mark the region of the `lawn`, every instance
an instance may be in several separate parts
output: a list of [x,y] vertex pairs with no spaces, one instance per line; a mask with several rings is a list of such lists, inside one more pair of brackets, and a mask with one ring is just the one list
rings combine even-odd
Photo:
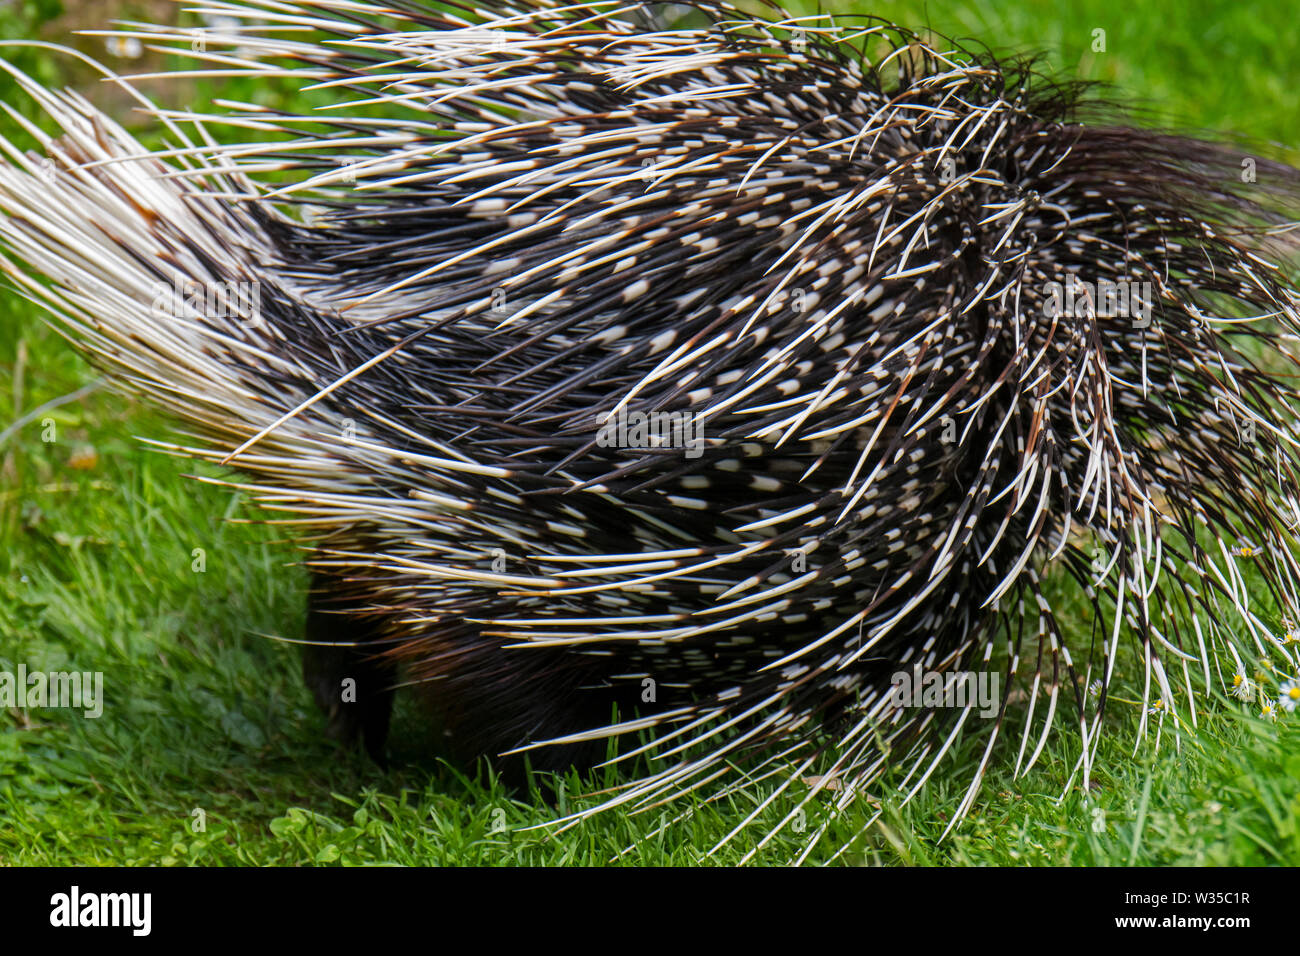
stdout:
[[[747,834],[706,855],[776,787],[770,781],[741,796],[709,803],[706,789],[674,825],[661,807],[636,815],[611,810],[559,833],[543,826],[620,779],[613,770],[511,792],[477,772],[420,758],[416,713],[399,711],[394,759],[388,771],[321,740],[322,721],[301,682],[294,638],[302,633],[306,579],[297,553],[239,494],[185,476],[221,473],[147,449],[136,437],[168,439],[170,425],[144,405],[112,393],[24,299],[5,289],[0,303],[0,669],[102,671],[105,701],[97,719],[62,710],[0,710],[0,862],[11,864],[546,864],[732,864],[746,858],[756,841]],[[1120,679],[1090,792],[1068,785],[1079,745],[1077,729],[1058,718],[1058,733],[1030,774],[1013,779],[1014,746],[999,749],[976,806],[959,830],[939,840],[982,754],[982,738],[963,739],[920,795],[903,807],[895,775],[835,822],[808,862],[823,862],[845,844],[839,863],[947,865],[1300,864],[1300,713],[1265,724],[1243,705],[1204,700],[1196,732],[1137,739],[1139,690]],[[905,26],[975,39],[996,50],[1042,50],[1045,69],[1113,84],[1111,96],[1139,110],[1143,123],[1226,132],[1300,147],[1300,22],[1267,4],[1203,0],[1175,8],[1115,2],[949,2],[925,8],[911,2],[853,3],[855,10],[894,18]],[[11,38],[55,36],[118,9],[174,16],[168,3],[97,3],[58,18],[54,0],[0,7],[0,34]],[[787,863],[820,821],[815,807],[803,832],[786,831],[752,857],[758,863]],[[45,51],[14,55],[47,82],[63,76],[64,61]],[[1086,644],[1091,624],[1077,603],[1069,634]],[[773,826],[789,810],[779,800],[758,819]],[[195,85],[183,91],[198,106],[215,90]],[[1093,52],[1098,30],[1105,30],[1105,52]],[[279,95],[258,89],[231,98]]]

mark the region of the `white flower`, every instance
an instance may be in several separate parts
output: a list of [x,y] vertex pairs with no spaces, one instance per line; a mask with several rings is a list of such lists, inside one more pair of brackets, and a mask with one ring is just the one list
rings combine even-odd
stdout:
[[1276,721],[1277,714],[1274,703],[1266,697],[1261,697],[1261,711],[1260,718],[1272,721]]
[[1292,679],[1280,684],[1278,705],[1287,712],[1293,712],[1300,703],[1300,680]]
[[1255,689],[1254,684],[1246,675],[1243,670],[1238,670],[1232,677],[1230,692],[1232,696],[1244,701],[1249,701],[1253,699]]
[[105,45],[111,54],[120,58],[133,59],[140,57],[144,50],[141,42],[138,38],[131,36],[111,36],[105,39]]

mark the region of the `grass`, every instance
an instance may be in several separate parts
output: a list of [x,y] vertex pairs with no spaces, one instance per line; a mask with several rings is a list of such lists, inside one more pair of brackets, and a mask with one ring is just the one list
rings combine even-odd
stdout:
[[[0,711],[0,862],[11,864],[605,864],[628,847],[623,863],[670,865],[695,864],[772,790],[693,807],[689,818],[664,833],[662,812],[602,814],[560,834],[538,828],[618,778],[565,779],[556,798],[546,789],[512,792],[472,772],[402,754],[389,772],[320,741],[322,723],[299,679],[296,649],[267,637],[301,634],[305,578],[272,529],[246,521],[255,513],[237,494],[183,477],[198,467],[146,450],[132,436],[167,438],[169,425],[140,404],[99,389],[33,418],[0,440],[0,670],[74,670],[104,673],[104,715],[91,720],[65,710]],[[1300,864],[1300,715],[1265,725],[1226,703],[1204,703],[1197,734],[1138,742],[1136,705],[1115,703],[1090,792],[1067,786],[1079,740],[1066,722],[1031,774],[1013,780],[1011,747],[995,756],[979,801],[964,825],[943,842],[939,838],[983,752],[981,738],[963,739],[926,789],[904,807],[892,778],[835,823],[812,862],[851,842],[844,862],[890,865]],[[1260,5],[1200,2],[1178,11],[1109,2],[998,4],[952,2],[918,12],[915,4],[881,0],[868,9],[910,25],[979,38],[998,49],[1046,49],[1049,66],[1112,82],[1129,102],[1153,104],[1152,122],[1241,132],[1265,141],[1293,138],[1300,100],[1294,59],[1300,26]],[[36,408],[86,387],[96,376],[21,298],[6,293],[0,301],[0,431]],[[757,856],[758,862],[783,862],[795,856],[825,807],[815,805],[803,834],[785,832]],[[0,31],[13,37],[46,16],[21,7],[0,12]],[[759,817],[774,825],[802,794],[800,783]],[[736,863],[754,844],[744,836],[709,859]],[[1069,623],[1072,635],[1086,642],[1090,623],[1079,606]],[[416,736],[416,715],[402,712],[396,738]],[[1107,52],[1091,53],[1092,29],[1107,30]],[[58,69],[37,57],[42,75]],[[880,820],[859,833],[879,806]]]

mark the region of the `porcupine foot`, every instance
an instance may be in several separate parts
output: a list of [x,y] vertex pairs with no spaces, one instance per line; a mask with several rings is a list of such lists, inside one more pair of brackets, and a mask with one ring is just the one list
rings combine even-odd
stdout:
[[303,677],[317,704],[328,719],[326,736],[348,747],[362,743],[370,757],[381,766],[386,766],[386,745],[393,705],[393,687],[396,676],[393,666],[376,660],[374,650],[367,646],[373,635],[364,618],[348,615],[349,603],[331,592],[335,582],[330,576],[316,573],[309,593],[303,652]]
[[[497,776],[510,787],[524,786],[530,769],[545,772],[590,768],[606,755],[606,742],[601,739],[551,747],[525,754],[512,752],[536,739],[554,738],[583,731],[607,721],[615,705],[630,712],[634,702],[608,688],[594,688],[595,674],[566,667],[560,655],[536,655],[537,668],[507,703],[483,693],[476,680],[413,678],[417,697],[434,732],[433,751],[468,767],[480,756],[488,757]],[[399,673],[397,665],[380,657],[384,637],[361,613],[365,600],[345,588],[340,577],[316,570],[309,591],[303,650],[303,679],[327,721],[326,736],[348,748],[362,747],[381,768],[390,766],[387,743]]]

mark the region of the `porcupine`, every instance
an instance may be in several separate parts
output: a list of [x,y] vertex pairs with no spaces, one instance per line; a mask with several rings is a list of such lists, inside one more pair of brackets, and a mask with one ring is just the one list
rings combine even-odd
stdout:
[[[76,93],[48,91],[7,66],[63,130],[57,139],[36,131],[48,159],[7,146],[0,179],[4,268],[97,365],[175,415],[200,442],[164,448],[231,466],[261,506],[293,514],[317,582],[308,624],[307,680],[338,733],[382,754],[394,685],[420,689],[459,755],[558,767],[600,759],[610,738],[648,737],[618,754],[657,761],[602,806],[647,806],[743,768],[720,792],[766,778],[779,782],[749,819],[781,800],[778,830],[820,794],[842,810],[891,764],[904,765],[907,798],[928,779],[973,711],[909,707],[890,692],[893,675],[994,669],[1026,690],[1014,772],[1028,771],[1067,712],[1078,724],[1081,778],[1087,781],[1121,637],[1133,639],[1144,673],[1143,735],[1152,719],[1193,727],[1196,701],[1263,656],[1291,675],[1297,666],[1284,619],[1296,617],[1294,396],[1285,345],[1300,321],[1291,237],[1298,173],[1259,157],[1255,182],[1242,183],[1238,148],[1090,121],[1081,84],[1039,77],[1032,62],[929,41],[874,18],[758,18],[710,1],[690,5],[707,27],[653,30],[637,17],[652,5],[494,1],[482,8],[366,0],[225,0],[208,4],[238,30],[125,24],[123,31],[223,74],[285,79],[334,98],[309,116],[223,100],[220,114],[156,109],[134,83],[111,76],[166,126],[175,148],[151,152]],[[1096,618],[1085,658],[1070,655],[1041,579],[1049,565],[1081,589]],[[158,289],[254,283],[260,301],[213,310],[178,293],[158,309]],[[1008,710],[1003,694],[974,778],[952,821],[969,810]],[[655,413],[695,429],[697,444],[634,434]],[[268,142],[222,142],[223,124],[273,133]],[[359,703],[340,704],[339,683],[358,680]]]

